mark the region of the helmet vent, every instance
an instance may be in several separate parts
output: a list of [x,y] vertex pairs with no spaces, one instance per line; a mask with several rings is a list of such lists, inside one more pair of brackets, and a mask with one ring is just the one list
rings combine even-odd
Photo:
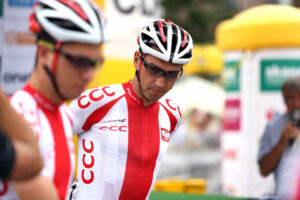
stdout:
[[64,20],[62,19],[52,18],[48,18],[49,22],[50,20],[53,24],[57,24],[56,25],[65,29],[67,29],[75,31],[84,32],[84,30],[83,30],[75,24],[69,21]]

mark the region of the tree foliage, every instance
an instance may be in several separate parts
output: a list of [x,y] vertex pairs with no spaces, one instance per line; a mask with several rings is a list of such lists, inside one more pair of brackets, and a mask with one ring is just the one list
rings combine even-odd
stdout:
[[213,43],[215,34],[215,29],[218,23],[226,19],[232,18],[237,12],[235,4],[233,0],[162,0],[162,3],[165,9],[164,18],[172,21],[187,30],[191,35],[195,43]]

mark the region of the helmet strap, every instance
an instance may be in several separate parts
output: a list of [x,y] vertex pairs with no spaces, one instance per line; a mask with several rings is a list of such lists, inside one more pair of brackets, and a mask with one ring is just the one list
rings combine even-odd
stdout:
[[49,77],[55,90],[57,94],[63,101],[67,99],[68,98],[65,98],[59,90],[55,75],[56,67],[57,67],[57,63],[59,55],[59,50],[61,47],[61,42],[56,41],[58,42],[55,43],[54,56],[51,67],[51,72],[50,69],[45,65],[44,64],[44,69]]
[[143,58],[144,60],[145,54],[141,52],[141,49],[140,51],[141,55],[140,57],[140,61],[139,70],[136,70],[135,74],[137,77],[139,85],[140,90],[144,99],[148,101],[150,101],[144,94],[143,90],[141,86],[140,77],[140,75],[142,63]]

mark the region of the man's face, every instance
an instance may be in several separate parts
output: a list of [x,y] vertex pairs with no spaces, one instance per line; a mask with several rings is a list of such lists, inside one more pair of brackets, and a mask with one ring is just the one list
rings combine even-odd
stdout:
[[[149,101],[149,103],[153,103],[158,100],[170,90],[173,86],[178,76],[174,76],[174,74],[178,74],[182,69],[182,65],[178,64],[174,64],[169,62],[166,62],[158,58],[154,57],[150,55],[146,55],[143,60],[142,65],[140,71],[140,79],[141,87],[143,91],[144,95]],[[140,62],[140,58],[136,58],[135,66],[139,71]],[[169,74],[167,78],[165,73]],[[136,52],[135,56],[138,56]]]
[[294,110],[300,110],[300,92],[298,91],[291,91],[285,90],[284,92],[283,90],[283,95],[285,103],[287,107],[288,113],[291,114],[292,114]]
[[102,49],[100,45],[96,45],[75,43],[67,43],[62,46],[60,54],[58,59],[56,68],[55,75],[59,89],[62,94],[65,98],[70,99],[78,97],[86,88],[88,84],[92,79],[96,70],[95,66],[88,66],[86,61],[93,60],[98,60],[103,58],[103,54]]

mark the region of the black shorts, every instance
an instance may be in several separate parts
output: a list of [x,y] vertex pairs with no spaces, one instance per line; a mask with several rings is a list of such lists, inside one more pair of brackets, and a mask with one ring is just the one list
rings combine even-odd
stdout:
[[0,128],[0,178],[3,179],[7,178],[12,170],[15,158],[15,151],[14,147],[12,143],[6,136]]

